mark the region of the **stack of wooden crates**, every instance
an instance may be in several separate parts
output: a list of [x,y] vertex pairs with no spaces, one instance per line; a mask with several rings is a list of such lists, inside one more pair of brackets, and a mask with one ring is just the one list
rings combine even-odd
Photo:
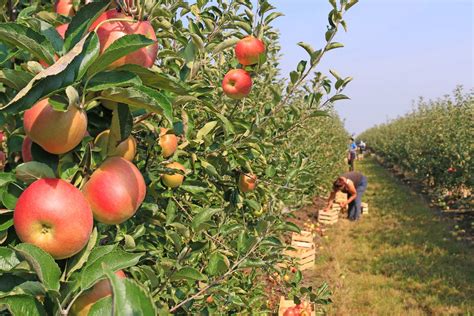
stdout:
[[302,270],[308,269],[313,267],[315,262],[315,257],[316,253],[313,235],[310,231],[301,231],[301,234],[293,233],[292,238],[291,246],[296,250],[289,250],[285,251],[285,254],[291,257],[296,258],[299,266],[299,269]]
[[329,225],[331,225],[337,223],[339,216],[339,214],[345,210],[347,208],[343,209],[342,210],[339,204],[340,202],[347,201],[347,193],[337,192],[336,195],[335,199],[332,206],[332,209],[326,212],[322,210],[321,209],[318,213],[318,222],[322,224]]

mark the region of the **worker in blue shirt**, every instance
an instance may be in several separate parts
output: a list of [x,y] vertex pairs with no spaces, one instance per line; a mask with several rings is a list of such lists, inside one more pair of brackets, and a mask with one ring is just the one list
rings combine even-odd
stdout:
[[349,171],[354,171],[354,162],[356,158],[356,154],[357,146],[353,137],[351,137],[349,141],[348,152],[348,159]]

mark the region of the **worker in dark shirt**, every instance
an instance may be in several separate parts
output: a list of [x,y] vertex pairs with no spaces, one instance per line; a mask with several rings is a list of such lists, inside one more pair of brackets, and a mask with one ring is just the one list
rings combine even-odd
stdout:
[[336,195],[336,193],[340,191],[347,194],[348,198],[346,202],[341,202],[340,205],[342,207],[348,206],[348,218],[351,220],[358,220],[361,214],[361,201],[362,197],[366,190],[368,184],[366,176],[359,172],[352,171],[343,174],[337,178],[333,185],[333,189],[329,197],[328,201],[327,206],[323,211],[327,211],[332,208],[332,205]]

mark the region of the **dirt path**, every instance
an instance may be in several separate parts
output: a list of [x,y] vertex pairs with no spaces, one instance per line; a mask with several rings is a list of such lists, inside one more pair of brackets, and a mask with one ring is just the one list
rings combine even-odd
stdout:
[[357,166],[369,179],[369,188],[363,200],[369,203],[369,214],[356,224],[343,219],[327,232],[327,237],[320,240],[321,245],[315,269],[305,273],[306,283],[318,286],[324,279],[329,283],[334,293],[333,298],[334,302],[328,310],[328,315],[421,315],[472,314],[474,310],[474,247],[459,241],[450,232],[451,222],[436,215],[420,197],[374,162],[366,159]]

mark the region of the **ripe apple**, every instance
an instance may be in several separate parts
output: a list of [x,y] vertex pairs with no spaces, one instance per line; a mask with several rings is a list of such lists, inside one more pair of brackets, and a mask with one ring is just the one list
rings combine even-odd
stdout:
[[[129,161],[133,161],[136,154],[136,149],[137,145],[136,141],[134,137],[130,135],[127,139],[121,142],[112,152],[108,153],[108,156],[115,156],[122,157]],[[110,132],[110,130],[105,130],[99,134],[96,138],[94,142],[95,145],[103,150],[107,150],[108,143]]]
[[[148,21],[143,21],[133,22],[133,18],[128,16],[121,12],[117,12],[116,8],[103,13],[92,25],[89,30],[93,31],[95,30],[98,36],[100,44],[100,52],[101,54],[114,42],[118,39],[126,35],[133,34],[141,34],[156,42],[157,40],[155,32],[150,22]],[[148,68],[152,67],[157,56],[158,48],[158,44],[156,43],[149,46],[141,48],[117,60],[110,65],[109,66],[109,70],[127,64],[136,64]],[[119,21],[103,22],[110,19],[122,19],[131,20],[131,22],[123,21]]]
[[258,63],[261,55],[265,53],[265,47],[264,42],[252,36],[247,36],[238,42],[235,47],[235,54],[240,64],[245,65],[252,65]]
[[[165,185],[171,188],[176,188],[180,186],[183,182],[185,176],[179,173],[174,173],[176,174],[163,174],[162,176],[162,180]],[[172,162],[174,163],[167,164],[166,167],[172,169],[181,170],[186,173],[186,170],[184,166],[177,162]]]
[[65,23],[65,24],[60,25],[56,27],[56,30],[61,37],[62,38],[64,39],[65,38],[65,34],[69,26],[69,23]]
[[68,16],[73,16],[75,15],[75,11],[73,3],[75,1],[71,0],[57,0],[54,7],[57,14]]
[[233,69],[228,72],[225,76],[222,83],[222,87],[225,94],[229,97],[233,99],[241,99],[245,97],[250,93],[252,86],[252,80],[248,72],[242,69]]
[[253,191],[256,187],[257,182],[257,178],[256,175],[252,174],[241,174],[239,178],[239,187],[240,191],[245,193],[251,191]]
[[23,162],[28,162],[33,160],[32,153],[31,154],[32,141],[30,137],[26,136],[25,137],[22,144],[22,156]]
[[159,145],[160,145],[162,149],[162,153],[163,157],[167,158],[173,155],[177,148],[178,144],[178,139],[176,135],[172,134],[167,134],[167,129],[161,127],[160,132]]
[[[73,304],[71,308],[71,315],[76,316],[87,316],[93,304],[102,298],[112,295],[112,288],[109,279],[103,279],[96,283],[92,288],[81,294]],[[121,270],[119,270],[114,273],[120,278],[126,278],[125,273]]]
[[95,219],[101,223],[110,224],[120,224],[133,216],[144,199],[146,194],[146,186],[142,175],[135,165],[123,158],[119,157],[112,157],[105,160],[99,168],[95,170],[90,178],[83,187],[83,192],[92,209]]
[[4,142],[6,138],[3,132],[1,130],[0,133],[0,144],[2,144]]
[[22,242],[30,243],[35,245],[52,255],[56,259],[62,259],[70,257],[80,251],[87,243],[93,227],[93,218],[91,208],[81,191],[69,183],[61,179],[39,179],[32,183],[19,197],[13,215],[15,231]]
[[213,296],[209,296],[206,298],[206,302],[209,304],[212,304],[214,301]]
[[87,129],[87,117],[85,112],[75,106],[69,106],[66,112],[58,111],[54,110],[48,102],[48,99],[43,99],[37,103],[31,108],[25,111],[24,116],[24,128],[27,135],[36,143],[49,152],[55,154],[62,154],[71,150],[79,144],[83,138]]

